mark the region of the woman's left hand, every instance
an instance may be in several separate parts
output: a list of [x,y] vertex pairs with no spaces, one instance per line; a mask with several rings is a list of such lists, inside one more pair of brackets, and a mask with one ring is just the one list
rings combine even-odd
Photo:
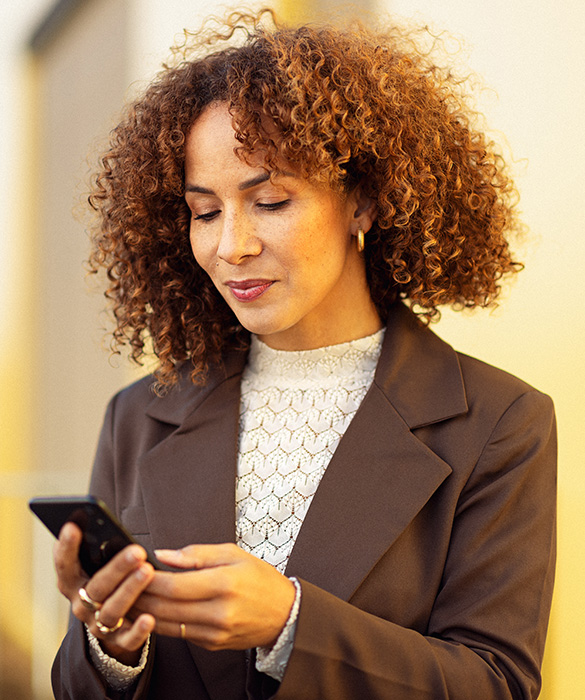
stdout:
[[155,572],[154,578],[134,607],[138,613],[149,613],[156,618],[156,632],[163,635],[184,638],[209,650],[236,649],[273,645],[285,625],[295,598],[295,585],[269,564],[242,550],[234,544],[191,545],[179,550],[156,550],[157,558],[165,564],[187,570],[183,572]]

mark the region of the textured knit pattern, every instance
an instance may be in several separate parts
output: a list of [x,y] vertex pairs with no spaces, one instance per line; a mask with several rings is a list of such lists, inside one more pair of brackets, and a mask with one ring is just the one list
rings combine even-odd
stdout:
[[[248,362],[241,383],[240,436],[236,490],[236,523],[237,543],[243,549],[268,562],[283,573],[309,505],[336,447],[372,383],[384,336],[383,329],[373,335],[353,341],[314,350],[289,352],[273,350],[253,336]],[[300,600],[300,586],[294,578],[296,598],[287,623],[272,650],[258,649],[257,668],[281,681],[292,649]],[[127,690],[144,668],[148,647],[144,651],[140,666],[135,669],[123,666],[103,653],[97,641],[87,629],[92,661],[111,687]]]
[[130,667],[123,664],[105,653],[102,649],[97,638],[90,632],[88,627],[85,626],[87,636],[89,644],[89,649],[90,657],[95,668],[97,668],[110,687],[118,691],[124,691],[128,689],[145,668],[147,662],[150,645],[150,635],[143,648],[139,662],[136,667]]
[[372,383],[381,348],[384,333],[383,329],[370,336],[342,344],[306,351],[282,351],[271,349],[253,336],[248,363],[242,379],[241,391],[239,456],[236,489],[236,523],[237,541],[240,546],[283,572],[302,523],[319,483],[340,440]]

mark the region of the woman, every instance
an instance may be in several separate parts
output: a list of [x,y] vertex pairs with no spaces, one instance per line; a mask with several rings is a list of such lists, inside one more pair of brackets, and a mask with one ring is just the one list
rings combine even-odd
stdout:
[[[184,46],[184,61],[162,74],[116,128],[89,201],[101,217],[91,264],[107,269],[119,343],[129,342],[138,361],[148,333],[159,361],[158,371],[116,395],[107,410],[90,489],[105,500],[142,544],[172,571],[153,571],[140,545],[128,547],[89,580],[78,565],[79,529],[66,524],[54,552],[60,587],[72,604],[72,624],[55,664],[53,682],[57,698],[261,698],[524,699],[537,697],[554,570],[555,419],[550,399],[508,374],[453,351],[420,321],[438,316],[438,305],[487,306],[497,298],[501,277],[518,271],[506,241],[520,228],[514,209],[514,187],[492,145],[473,127],[456,80],[397,28],[381,35],[362,30],[263,28],[260,19],[239,15]],[[236,46],[220,47],[243,25],[245,38]]]

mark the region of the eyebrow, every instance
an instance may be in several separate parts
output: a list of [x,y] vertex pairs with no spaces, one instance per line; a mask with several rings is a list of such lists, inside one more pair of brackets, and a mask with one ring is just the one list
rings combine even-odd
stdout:
[[[238,184],[238,190],[243,191],[252,188],[269,180],[271,176],[271,172],[265,172],[255,177]],[[217,194],[213,190],[194,184],[186,184],[185,188],[185,192],[192,192],[209,195],[213,195]],[[289,172],[280,172],[275,173],[277,174],[290,177],[294,177],[294,174]]]

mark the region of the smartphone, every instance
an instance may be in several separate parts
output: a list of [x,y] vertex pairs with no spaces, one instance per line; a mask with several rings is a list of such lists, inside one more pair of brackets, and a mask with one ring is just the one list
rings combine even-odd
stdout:
[[[84,571],[91,577],[116,554],[128,545],[137,542],[111,512],[103,501],[90,495],[74,497],[53,497],[33,498],[29,503],[30,508],[57,538],[65,522],[73,522],[82,530],[83,538],[79,552],[79,560]],[[148,560],[155,569],[160,568],[149,555]]]

